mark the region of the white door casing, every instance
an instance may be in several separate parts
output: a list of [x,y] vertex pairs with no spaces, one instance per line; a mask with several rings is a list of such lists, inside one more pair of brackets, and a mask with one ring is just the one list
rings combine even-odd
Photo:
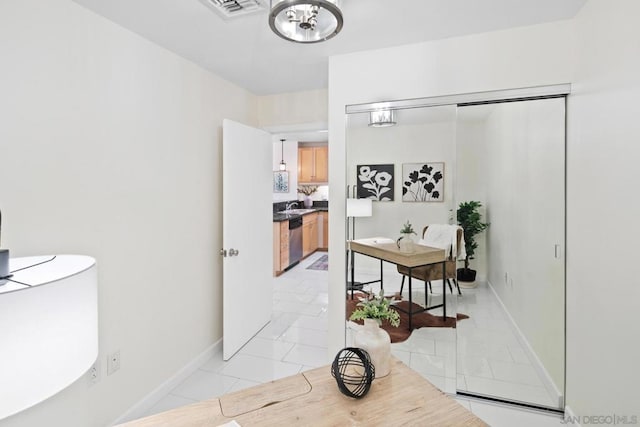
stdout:
[[270,321],[272,309],[273,280],[272,269],[273,250],[272,219],[272,152],[271,135],[264,131],[225,119],[223,126],[223,251],[226,255],[223,259],[223,359],[228,360],[262,328]]

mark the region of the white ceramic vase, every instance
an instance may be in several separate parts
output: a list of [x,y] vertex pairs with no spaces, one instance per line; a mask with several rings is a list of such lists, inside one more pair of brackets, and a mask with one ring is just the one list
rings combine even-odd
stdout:
[[383,329],[379,327],[377,320],[373,319],[364,319],[364,324],[355,335],[354,340],[355,347],[362,348],[368,352],[375,369],[375,378],[380,378],[389,374],[391,369],[391,342],[389,334]]
[[303,200],[305,208],[309,209],[310,208],[312,207],[313,203],[313,201],[310,195],[305,195]]
[[411,233],[402,233],[401,237],[397,241],[400,252],[409,253],[415,252],[414,251],[414,243],[413,238]]

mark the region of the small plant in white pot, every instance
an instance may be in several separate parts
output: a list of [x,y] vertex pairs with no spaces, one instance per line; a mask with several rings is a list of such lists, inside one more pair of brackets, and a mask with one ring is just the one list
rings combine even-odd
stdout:
[[403,226],[400,231],[401,237],[397,239],[397,245],[401,252],[410,253],[414,251],[414,246],[413,235],[417,235],[416,234],[411,224],[408,219]]
[[400,317],[398,312],[392,307],[389,299],[385,298],[381,289],[379,296],[372,296],[362,300],[357,305],[357,309],[353,311],[349,319],[352,320],[362,320],[364,323],[363,327],[355,334],[354,341],[354,345],[367,351],[375,368],[375,377],[378,378],[388,375],[391,369],[391,351],[390,346],[391,342],[389,334],[383,329],[380,326],[383,320],[387,320],[391,326],[398,327],[400,323]]

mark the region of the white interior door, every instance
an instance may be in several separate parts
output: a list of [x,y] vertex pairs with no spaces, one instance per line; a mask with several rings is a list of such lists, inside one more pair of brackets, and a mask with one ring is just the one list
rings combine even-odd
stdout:
[[272,309],[273,278],[272,184],[273,177],[271,136],[266,132],[225,119],[223,125],[223,253],[223,263],[223,357],[226,361],[232,356],[263,327],[270,321]]

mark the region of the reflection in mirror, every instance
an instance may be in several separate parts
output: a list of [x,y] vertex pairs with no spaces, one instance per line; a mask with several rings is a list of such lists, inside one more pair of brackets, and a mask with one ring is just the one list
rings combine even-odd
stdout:
[[459,107],[458,112],[456,155],[457,161],[455,190],[457,202],[474,200],[482,202],[481,216],[490,226],[477,237],[478,247],[471,267],[477,270],[476,288],[463,290],[464,296],[459,299],[459,310],[471,317],[457,325],[458,391],[552,408],[562,408],[564,392],[564,306],[564,278],[565,160],[565,98],[546,99]]
[[[422,243],[424,227],[431,226],[434,231],[438,225],[454,224],[455,201],[454,197],[456,106],[435,107],[395,110],[395,126],[375,127],[369,125],[370,115],[366,113],[349,114],[347,118],[346,147],[348,198],[369,198],[373,200],[370,216],[348,215],[348,240],[364,241],[373,246],[388,244],[387,251],[400,250],[396,243],[404,226],[409,223],[416,234],[410,234],[399,242],[406,244],[406,237],[412,237],[416,244]],[[441,306],[412,316],[412,329],[404,312],[399,328],[388,328],[392,339],[392,354],[446,392],[456,393],[456,336],[455,332],[458,292],[454,282],[450,286],[442,281],[442,264],[434,264],[437,279],[430,278],[430,285],[414,277],[410,294],[407,278],[400,272],[409,273],[390,261],[388,252],[368,252],[361,246],[357,251],[347,252],[347,283],[361,283],[362,291],[354,290],[354,301],[347,292],[347,319],[357,302],[365,294],[378,295],[382,287],[385,296],[402,308],[409,308],[409,298],[421,307]],[[355,337],[363,327],[352,321],[347,320],[347,345],[354,345]],[[416,247],[412,256],[428,256],[420,253],[426,246]],[[446,321],[442,321],[444,297],[446,304]],[[412,269],[411,276],[419,276],[417,269]],[[455,268],[455,261],[450,264]]]

